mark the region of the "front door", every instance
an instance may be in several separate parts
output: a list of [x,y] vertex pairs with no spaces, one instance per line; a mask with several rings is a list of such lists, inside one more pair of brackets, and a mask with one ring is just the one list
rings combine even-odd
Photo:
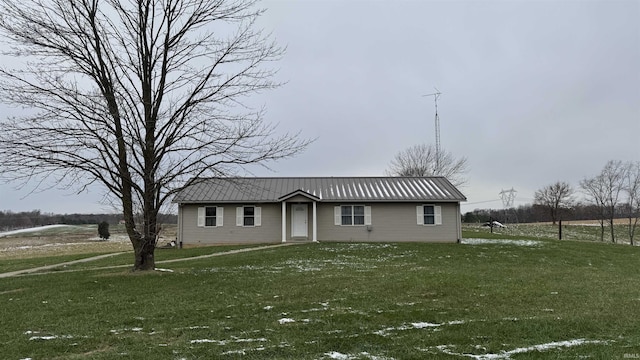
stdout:
[[291,222],[292,226],[291,235],[293,237],[308,237],[308,228],[307,224],[308,220],[308,204],[292,204],[292,218]]

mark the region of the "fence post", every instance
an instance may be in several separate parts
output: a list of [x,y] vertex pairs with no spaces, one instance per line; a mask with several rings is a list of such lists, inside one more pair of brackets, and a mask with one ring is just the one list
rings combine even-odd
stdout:
[[559,220],[558,225],[559,223],[559,240],[562,240],[562,220]]

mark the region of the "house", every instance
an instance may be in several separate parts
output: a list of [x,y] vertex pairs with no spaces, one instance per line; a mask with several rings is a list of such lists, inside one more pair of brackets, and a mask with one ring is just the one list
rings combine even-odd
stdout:
[[418,242],[458,242],[461,238],[460,201],[466,201],[466,197],[444,177],[256,177],[252,178],[201,178],[193,180],[174,197],[173,202],[178,204],[178,242],[184,245],[270,243],[297,241],[397,242],[405,241]]

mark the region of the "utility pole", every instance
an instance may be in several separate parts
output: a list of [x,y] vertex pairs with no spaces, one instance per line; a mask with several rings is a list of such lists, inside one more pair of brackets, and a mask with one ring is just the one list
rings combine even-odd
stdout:
[[439,96],[440,98],[441,93],[436,87],[433,88],[437,91],[434,93],[423,95],[423,97],[434,96],[435,108],[435,133],[436,163],[436,167],[439,171],[440,167],[440,125],[438,113],[437,103]]

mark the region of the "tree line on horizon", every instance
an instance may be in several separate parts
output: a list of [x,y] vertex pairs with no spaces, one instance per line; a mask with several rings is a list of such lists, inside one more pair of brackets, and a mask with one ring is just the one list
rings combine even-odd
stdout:
[[[44,213],[39,210],[16,212],[8,210],[6,211],[0,211],[0,231],[7,231],[55,224],[76,225],[98,224],[102,222],[106,222],[110,225],[119,225],[123,219],[122,214],[81,214],[77,213],[69,214]],[[166,224],[177,224],[177,215],[173,214],[160,214],[159,217],[160,222]]]

